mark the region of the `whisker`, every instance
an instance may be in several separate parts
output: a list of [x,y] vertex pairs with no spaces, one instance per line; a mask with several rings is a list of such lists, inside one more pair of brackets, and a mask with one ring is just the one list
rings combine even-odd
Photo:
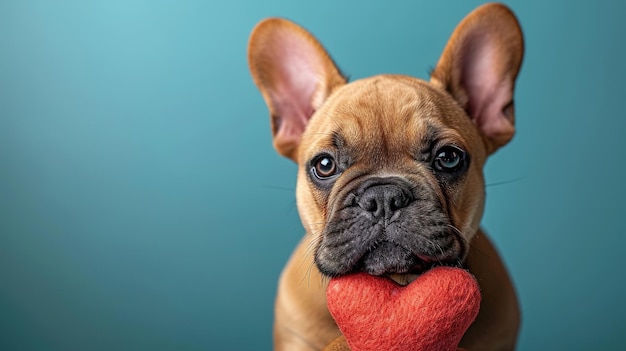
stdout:
[[310,287],[310,279],[312,268],[313,270],[314,263],[312,260],[308,265],[305,271],[305,273],[302,277],[301,281],[297,284],[300,285],[302,285],[305,281],[306,280],[307,287]]
[[465,238],[465,237],[462,231],[458,228],[452,224],[448,224],[446,225],[456,233],[462,237]]
[[486,187],[497,186],[504,185],[517,182],[525,179],[525,177],[519,177],[517,178],[516,178],[509,180],[497,182],[486,184]]
[[457,266],[460,267],[464,267],[464,265],[461,259],[459,258],[457,258],[456,261]]
[[314,268],[315,263],[313,262],[315,261],[311,261],[307,268],[307,270],[305,276],[307,279],[307,287],[310,287],[311,283],[311,273]]
[[461,250],[459,253],[459,258],[456,259],[460,261],[460,257],[461,257],[466,260],[468,253],[469,255],[469,249],[471,245],[472,244],[467,242],[466,236],[463,231],[459,229],[459,228],[452,224],[448,224],[447,226],[456,234],[458,240],[462,242],[460,245]]
[[[306,236],[312,237],[307,244],[304,255],[304,259],[301,264],[305,262],[307,257],[313,256],[318,245],[322,238],[321,235],[321,231],[307,231]],[[310,286],[311,272],[315,264],[314,259],[311,259],[306,269],[301,281],[300,280],[299,284],[303,284],[306,280],[308,286]],[[303,267],[301,266],[297,269],[299,270]]]

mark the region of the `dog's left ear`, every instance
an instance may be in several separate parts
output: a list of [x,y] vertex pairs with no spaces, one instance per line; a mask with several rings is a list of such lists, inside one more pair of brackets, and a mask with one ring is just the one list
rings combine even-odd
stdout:
[[453,33],[436,67],[431,75],[431,82],[449,92],[463,108],[482,132],[489,154],[510,141],[515,132],[514,123],[515,119],[513,100],[515,80],[520,69],[524,49],[523,36],[515,15],[503,4],[491,3],[479,7],[462,20]]

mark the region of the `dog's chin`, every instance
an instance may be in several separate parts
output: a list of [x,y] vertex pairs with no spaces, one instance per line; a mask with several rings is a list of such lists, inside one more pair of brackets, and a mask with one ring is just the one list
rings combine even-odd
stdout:
[[449,251],[447,257],[435,256],[423,252],[417,253],[401,247],[393,243],[385,241],[380,243],[378,247],[370,251],[363,256],[353,270],[365,272],[371,275],[388,278],[400,285],[404,286],[409,284],[414,281],[417,277],[426,271],[436,266],[456,266],[463,260],[454,253]]
[[450,266],[461,267],[463,260],[462,249],[457,252],[448,252],[448,257],[434,256],[424,253],[417,254],[410,251],[387,242],[381,242],[378,247],[357,258],[346,254],[340,255],[341,259],[339,260],[328,259],[328,256],[320,255],[315,255],[315,262],[318,268],[323,275],[330,278],[361,272],[380,277],[386,278],[402,286],[410,284],[422,274],[432,268],[439,266]]

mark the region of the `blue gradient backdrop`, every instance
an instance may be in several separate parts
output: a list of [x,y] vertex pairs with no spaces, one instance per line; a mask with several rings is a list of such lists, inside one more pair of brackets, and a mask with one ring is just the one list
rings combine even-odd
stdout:
[[[273,153],[266,108],[249,75],[246,60],[247,37],[254,24],[266,16],[284,16],[303,24],[320,38],[343,69],[354,79],[378,73],[401,73],[426,78],[456,23],[480,2],[476,1],[221,1],[0,1],[0,350],[267,350],[271,348],[272,303],[279,271],[302,233],[294,203],[295,166]],[[624,108],[626,1],[508,1],[519,17],[526,36],[527,50],[516,92],[518,131],[515,141],[492,158],[487,166],[488,200],[484,224],[503,254],[519,289],[524,315],[519,350],[623,350],[626,342],[626,294],[623,253],[626,245],[624,226],[626,119]]]

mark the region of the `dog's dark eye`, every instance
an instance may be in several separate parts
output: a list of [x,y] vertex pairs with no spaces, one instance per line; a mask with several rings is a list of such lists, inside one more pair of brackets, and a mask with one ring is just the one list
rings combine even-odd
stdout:
[[454,172],[460,170],[464,166],[465,160],[465,154],[462,150],[455,146],[445,146],[437,151],[433,166],[436,170],[447,172]]
[[326,155],[318,157],[314,163],[313,168],[313,172],[317,178],[321,179],[325,179],[330,177],[336,174],[337,170],[336,164],[332,157]]

